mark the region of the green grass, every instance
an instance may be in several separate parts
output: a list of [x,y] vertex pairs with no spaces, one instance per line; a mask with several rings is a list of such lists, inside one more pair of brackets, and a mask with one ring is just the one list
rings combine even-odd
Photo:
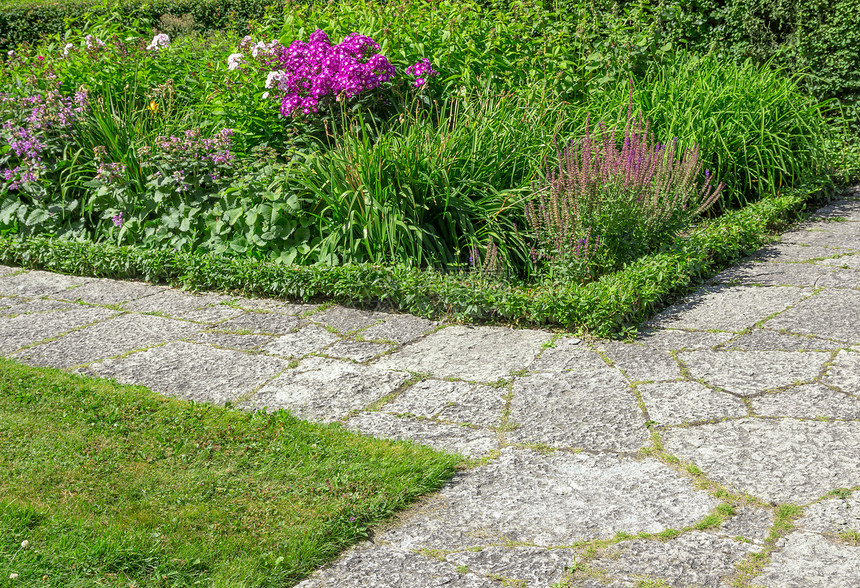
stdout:
[[337,425],[317,425],[295,419],[286,412],[253,414],[161,397],[143,388],[30,367],[0,358],[0,458],[4,471],[0,481],[0,586],[244,586],[290,586],[367,534],[367,528],[423,493],[437,488],[452,475],[459,458],[411,444],[373,439],[349,433]]

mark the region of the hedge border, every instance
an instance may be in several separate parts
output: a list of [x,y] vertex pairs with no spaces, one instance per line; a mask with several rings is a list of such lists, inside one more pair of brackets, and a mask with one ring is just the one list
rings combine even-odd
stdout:
[[832,195],[822,184],[768,197],[737,211],[731,211],[697,230],[672,250],[644,257],[624,269],[587,285],[537,289],[493,284],[476,276],[453,276],[411,268],[374,266],[368,264],[334,267],[288,267],[270,262],[221,256],[38,237],[22,241],[11,236],[0,237],[0,263],[82,276],[143,280],[193,290],[208,290],[304,301],[323,299],[366,307],[381,304],[397,310],[426,317],[514,324],[518,326],[552,326],[599,337],[618,336],[654,314],[655,310],[728,265],[771,241],[771,233],[783,229],[798,218],[810,202],[827,202]]

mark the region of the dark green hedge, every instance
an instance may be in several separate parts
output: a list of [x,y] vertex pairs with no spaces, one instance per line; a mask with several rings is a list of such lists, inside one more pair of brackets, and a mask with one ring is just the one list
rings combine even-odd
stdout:
[[303,300],[326,299],[362,305],[382,303],[413,314],[436,317],[447,316],[463,320],[491,320],[523,325],[553,325],[602,337],[614,335],[652,315],[655,309],[709,275],[766,243],[771,232],[786,226],[820,190],[804,189],[761,200],[738,211],[730,212],[700,229],[673,250],[642,258],[625,269],[587,285],[551,288],[529,288],[498,285],[478,277],[454,277],[412,268],[363,265],[324,268],[314,267],[291,267],[258,261],[179,252],[37,238],[20,241],[10,237],[0,238],[0,263],[79,275],[153,281],[199,290],[213,290]]

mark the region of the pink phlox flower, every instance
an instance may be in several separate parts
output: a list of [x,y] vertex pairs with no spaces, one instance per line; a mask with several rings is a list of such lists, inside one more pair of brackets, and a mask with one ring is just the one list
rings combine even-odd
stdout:
[[169,46],[170,42],[169,36],[163,32],[159,34],[155,35],[153,39],[146,49],[149,50],[157,50],[163,47]]
[[233,70],[237,69],[241,66],[243,59],[243,54],[239,53],[234,53],[229,56],[227,60],[228,66],[228,70]]

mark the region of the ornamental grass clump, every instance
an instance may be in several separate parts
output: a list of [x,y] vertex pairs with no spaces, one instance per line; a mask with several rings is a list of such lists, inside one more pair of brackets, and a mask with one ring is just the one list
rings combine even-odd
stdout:
[[675,138],[665,144],[654,141],[649,122],[640,115],[632,116],[632,101],[628,106],[627,121],[621,145],[617,143],[615,130],[609,130],[602,122],[592,131],[587,118],[584,137],[570,141],[558,154],[556,167],[548,170],[543,184],[534,186],[535,198],[525,206],[527,223],[533,237],[532,261],[543,275],[551,280],[582,281],[596,278],[599,274],[621,268],[625,263],[673,242],[679,233],[690,226],[694,218],[713,206],[724,188],[722,183],[714,185],[710,170],[702,171],[699,149],[695,145],[681,148]]

